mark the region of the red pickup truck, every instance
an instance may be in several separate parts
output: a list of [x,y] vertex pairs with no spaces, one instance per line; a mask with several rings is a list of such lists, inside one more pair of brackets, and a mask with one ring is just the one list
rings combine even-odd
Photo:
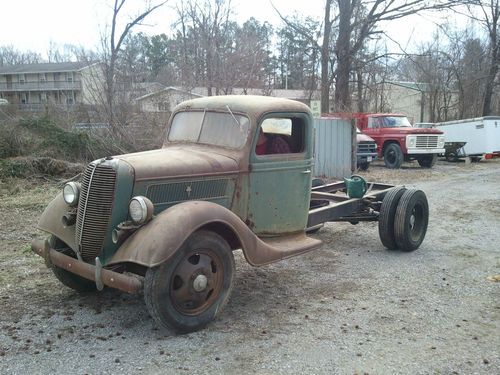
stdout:
[[419,166],[429,168],[435,164],[438,154],[444,154],[444,136],[442,131],[436,129],[422,128],[414,128],[405,115],[399,114],[373,113],[342,113],[336,115],[343,118],[354,119],[358,128],[365,134],[374,139],[377,144],[378,156],[383,159],[387,168],[400,168],[404,161],[418,160]]
[[416,128],[412,127],[406,116],[399,114],[361,113],[355,116],[358,128],[376,141],[378,147],[379,157],[383,157],[386,167],[391,168],[400,168],[404,161],[417,160],[420,166],[428,168],[432,167],[435,163],[438,154],[444,153],[444,139],[443,132],[436,129],[430,129]]

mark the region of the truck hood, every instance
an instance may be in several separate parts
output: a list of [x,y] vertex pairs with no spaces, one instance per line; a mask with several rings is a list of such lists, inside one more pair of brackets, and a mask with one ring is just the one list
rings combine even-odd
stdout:
[[236,161],[229,156],[195,148],[179,147],[170,147],[161,149],[122,155],[114,157],[131,165],[135,173],[135,180],[159,179],[177,177],[190,176],[188,177],[238,172],[238,165]]
[[361,142],[376,142],[373,139],[365,134],[361,133],[357,133],[356,135],[356,139],[358,143]]

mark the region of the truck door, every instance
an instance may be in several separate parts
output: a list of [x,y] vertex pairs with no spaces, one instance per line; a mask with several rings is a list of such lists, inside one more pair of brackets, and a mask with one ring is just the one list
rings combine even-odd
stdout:
[[[273,235],[296,232],[304,229],[307,223],[313,162],[312,120],[307,113],[274,113],[266,115],[262,118],[256,131],[250,156],[249,175],[249,196],[247,218],[247,223],[255,233],[263,235]],[[267,146],[262,148],[261,141],[265,137]],[[264,134],[259,136],[260,128]]]

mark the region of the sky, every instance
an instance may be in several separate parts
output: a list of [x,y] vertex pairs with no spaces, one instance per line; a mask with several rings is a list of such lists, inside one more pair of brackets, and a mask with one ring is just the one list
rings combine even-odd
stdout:
[[[111,0],[0,0],[0,10],[3,15],[11,15],[1,17],[0,26],[0,46],[11,45],[22,51],[30,50],[38,52],[44,56],[49,49],[51,43],[58,45],[71,44],[94,50],[99,42],[101,34],[110,18],[112,9]],[[442,23],[446,19],[454,20],[455,15],[443,14],[414,16],[388,24],[385,28],[391,38],[403,46],[412,46],[431,38],[436,23]],[[232,0],[236,18],[240,24],[252,16],[262,22],[266,21],[278,26],[281,21],[272,6],[270,0]],[[151,35],[163,33],[169,34],[172,26],[176,19],[174,5],[176,0],[171,0],[147,19],[147,26],[135,29],[135,32],[141,31]],[[301,15],[314,17],[321,19],[325,0],[272,0],[277,9],[284,15],[290,15],[296,12]],[[143,6],[144,0],[128,0],[126,11],[132,15]],[[467,21],[459,17],[455,22],[462,23]],[[390,48],[397,49],[394,44]]]

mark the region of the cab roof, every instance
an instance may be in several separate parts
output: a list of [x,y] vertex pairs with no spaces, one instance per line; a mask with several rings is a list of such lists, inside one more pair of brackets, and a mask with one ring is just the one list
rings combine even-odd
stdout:
[[258,117],[264,113],[275,112],[304,112],[310,114],[310,110],[308,106],[300,102],[293,100],[266,96],[246,95],[226,95],[224,96],[213,96],[193,99],[180,103],[174,110],[174,112],[189,110],[215,110],[227,112],[229,111],[248,114],[251,117]]

